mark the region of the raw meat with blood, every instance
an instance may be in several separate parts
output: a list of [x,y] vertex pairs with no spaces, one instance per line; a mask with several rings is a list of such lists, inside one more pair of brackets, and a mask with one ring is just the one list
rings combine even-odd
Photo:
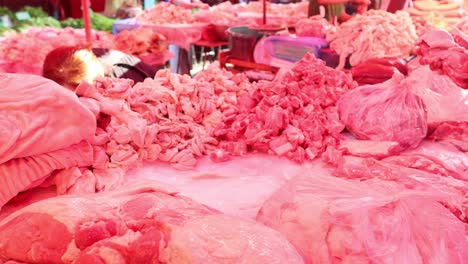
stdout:
[[309,172],[291,180],[270,198],[263,206],[257,217],[258,221],[279,231],[286,236],[304,258],[306,263],[399,263],[404,262],[425,263],[437,260],[448,263],[464,263],[468,256],[468,241],[467,224],[460,221],[438,202],[442,194],[425,191],[417,191],[405,190],[401,185],[376,179],[359,182]]
[[0,261],[12,260],[33,263],[160,263],[204,263],[208,258],[210,263],[242,263],[246,261],[258,263],[303,263],[302,259],[291,245],[277,232],[251,221],[241,220],[223,215],[216,211],[176,194],[173,189],[154,183],[143,182],[137,185],[127,187],[118,191],[92,195],[64,196],[41,201],[26,207],[12,214],[0,222]]
[[434,72],[427,66],[421,66],[412,71],[406,80],[406,82],[411,89],[411,91],[417,95],[423,100],[427,110],[427,121],[429,126],[436,126],[440,123],[449,121],[460,122],[468,122],[468,94],[468,90],[465,90],[456,85],[448,76],[438,74]]
[[340,98],[337,104],[341,119],[345,124],[347,129],[359,139],[378,141],[394,141],[399,143],[402,148],[416,147],[427,134],[427,128],[425,107],[423,101],[417,96],[410,91],[410,87],[405,81],[403,75],[396,73],[392,79],[381,84],[362,86],[350,91]]
[[340,137],[340,133],[344,127],[339,119],[335,104],[342,94],[356,86],[350,77],[344,73],[325,66],[324,62],[315,58],[312,54],[308,54],[290,70],[278,75],[274,82],[264,81],[258,82],[250,93],[239,97],[239,104],[225,111],[222,122],[213,133],[220,142],[219,148],[231,154],[238,155],[245,154],[249,148],[254,151],[270,153],[280,156],[285,156],[301,163],[307,159],[311,160],[322,154],[328,145],[336,145]]
[[81,141],[93,139],[96,128],[96,121],[92,112],[82,105],[74,93],[60,86],[54,82],[38,76],[19,74],[0,74],[0,129],[1,133],[0,142],[0,164],[12,159],[42,154],[68,147]]
[[418,42],[419,48],[418,53],[421,57],[419,62],[424,65],[430,65],[431,69],[436,72],[440,72],[449,76],[460,88],[468,89],[468,49],[457,44],[452,36],[447,32],[439,30],[430,32],[422,36]]
[[403,58],[409,55],[414,47],[417,38],[416,31],[411,19],[407,13],[399,11],[394,14],[386,12],[382,10],[371,10],[361,15],[357,15],[353,18],[337,27],[337,29],[327,32],[327,39],[330,43],[330,47],[340,55],[340,63],[337,68],[344,68],[347,57],[350,56],[349,61],[352,66],[357,65],[367,60],[375,58],[392,57]]
[[371,84],[375,84],[384,82],[392,78],[395,73],[407,74],[406,63],[403,59],[393,58],[382,58],[378,59],[371,59],[363,62],[351,68],[351,72],[355,81],[357,81],[359,85]]

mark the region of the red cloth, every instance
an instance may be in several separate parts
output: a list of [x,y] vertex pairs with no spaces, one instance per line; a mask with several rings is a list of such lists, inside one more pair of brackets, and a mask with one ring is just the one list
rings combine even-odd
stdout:
[[[64,8],[67,17],[77,18],[81,18],[82,17],[81,6],[81,0],[68,0],[64,1],[54,0],[50,0],[53,1],[57,1],[61,2]],[[103,12],[105,9],[105,0],[90,0],[91,4],[91,9],[95,12]]]

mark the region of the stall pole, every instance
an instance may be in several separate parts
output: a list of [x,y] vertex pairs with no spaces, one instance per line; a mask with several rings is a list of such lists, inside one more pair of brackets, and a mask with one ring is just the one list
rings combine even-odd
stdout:
[[266,0],[263,0],[263,24],[266,25]]
[[86,43],[90,48],[92,45],[91,27],[90,14],[90,0],[82,0],[82,9],[83,19],[86,37]]

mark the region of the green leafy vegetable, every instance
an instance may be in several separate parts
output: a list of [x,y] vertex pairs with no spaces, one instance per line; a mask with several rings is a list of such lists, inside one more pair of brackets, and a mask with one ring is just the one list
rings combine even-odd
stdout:
[[60,22],[52,17],[41,17],[37,18],[31,18],[30,20],[26,20],[18,21],[13,28],[20,32],[26,31],[28,29],[32,27],[44,27],[48,26],[50,27],[61,28],[61,26]]
[[33,18],[43,18],[48,17],[48,15],[41,7],[25,6],[19,11],[24,12],[28,12],[32,19]]
[[115,20],[115,19],[110,18],[100,14],[92,12],[90,12],[90,16],[92,28],[96,30],[103,31],[112,32],[112,26]]

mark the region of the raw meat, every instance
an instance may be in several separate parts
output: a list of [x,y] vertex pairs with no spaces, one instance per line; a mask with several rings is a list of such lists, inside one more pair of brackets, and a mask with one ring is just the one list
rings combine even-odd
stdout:
[[338,149],[343,151],[343,154],[348,154],[353,156],[366,157],[381,158],[389,156],[395,154],[399,152],[401,148],[399,143],[394,141],[375,141],[365,140],[349,139],[341,140]]
[[210,263],[304,263],[294,248],[278,233],[251,221],[242,220],[222,215],[216,211],[178,195],[172,189],[153,182],[143,182],[136,185],[127,187],[118,191],[92,195],[72,196],[64,196],[41,201],[17,211],[0,222],[0,261],[10,260],[32,263],[160,263],[205,263],[208,259]]
[[468,241],[467,224],[460,222],[452,213],[437,202],[442,195],[426,191],[409,191],[396,184],[376,179],[362,182],[352,181],[309,172],[290,181],[271,197],[264,205],[258,215],[257,220],[279,231],[286,236],[304,258],[306,263],[428,263],[432,262],[443,263],[464,263],[468,256]]
[[150,25],[176,24],[183,24],[195,22],[195,19],[193,15],[191,10],[180,6],[169,3],[164,2],[160,2],[153,7],[154,8],[147,9],[136,17],[137,20],[143,24]]
[[163,65],[171,58],[171,54],[167,51],[168,44],[164,36],[154,31],[154,29],[141,27],[131,30],[124,30],[115,35],[114,40],[116,49],[121,51],[138,57],[145,63],[151,65]]
[[232,216],[254,219],[263,202],[286,181],[297,175],[308,163],[300,165],[287,159],[273,156],[256,154],[250,154],[243,157],[235,157],[228,161],[221,163],[215,163],[208,157],[202,157],[195,168],[188,171],[176,170],[167,164],[155,163],[144,164],[144,166],[126,174],[126,185],[138,180],[157,180],[177,187],[181,194],[203,204]]
[[[434,163],[426,163],[427,168],[436,174],[394,164],[369,158],[363,158],[348,156],[342,156],[339,161],[337,169],[333,172],[334,176],[363,180],[376,178],[398,183],[404,186],[408,189],[417,190],[422,190],[437,194],[439,193],[443,195],[439,200],[453,212],[458,217],[463,221],[468,222],[468,183],[464,181],[455,179],[451,176],[443,176],[444,169],[440,170],[440,166]],[[406,165],[411,163],[405,162],[400,163]]]
[[423,100],[427,110],[427,121],[429,126],[436,126],[440,123],[449,121],[460,122],[468,122],[468,90],[462,89],[453,82],[449,77],[435,73],[427,66],[421,66],[412,71],[406,81],[412,92],[419,96]]
[[450,77],[460,88],[468,89],[468,49],[457,44],[452,36],[447,32],[439,30],[430,32],[422,36],[418,42],[419,48],[418,52],[421,57],[420,59],[420,63],[425,65],[426,64],[430,65],[431,69],[436,72],[440,72]]
[[468,182],[468,155],[449,145],[444,145],[439,143],[424,141],[418,148],[405,151],[399,156],[393,156],[383,160],[386,161],[408,167],[415,168],[438,174],[441,174],[445,176],[451,176],[458,179],[464,180]]
[[340,98],[337,104],[341,119],[345,124],[347,129],[359,139],[378,141],[394,141],[399,143],[402,148],[416,147],[427,134],[427,128],[425,107],[423,101],[417,96],[411,92],[409,86],[404,80],[403,75],[396,73],[392,79],[380,84],[362,86],[350,91]]
[[312,16],[314,17],[305,18],[298,21],[295,26],[296,35],[301,36],[307,36],[324,38],[326,37],[326,33],[334,26],[331,24],[325,19],[320,16]]
[[404,75],[407,75],[406,63],[403,59],[393,58],[382,58],[378,59],[371,59],[352,67],[351,72],[355,81],[357,81],[359,85],[371,84],[375,84],[384,82],[392,78],[393,75],[398,72]]
[[325,62],[318,59],[308,53],[302,60],[297,63],[291,70],[279,73],[273,82],[265,81],[258,82],[250,92],[238,98],[238,104],[225,111],[222,122],[213,133],[220,142],[219,149],[235,155],[243,155],[250,150],[284,156],[299,162],[306,160],[312,160],[322,154],[328,145],[336,145],[340,138],[340,133],[344,127],[338,118],[338,114],[335,104],[342,94],[356,86],[349,75],[325,66]]
[[[266,2],[267,18],[267,23],[271,25],[277,25],[293,27],[299,19],[307,18],[308,2],[303,2],[282,4]],[[219,12],[227,13],[237,17],[237,19],[242,23],[239,25],[263,25],[263,16],[262,11],[263,9],[262,2],[257,1],[253,1],[246,3],[233,5],[228,1],[227,1],[210,8],[210,11],[215,14],[215,18]]]
[[[32,28],[27,31],[10,37],[0,39],[0,72],[21,73],[29,73],[38,75],[42,75],[42,68],[46,55],[52,50],[61,46],[68,46],[83,45],[86,39],[84,29],[75,29],[71,28],[59,29],[47,27],[43,28]],[[92,31],[93,43],[93,47],[106,48],[113,48],[113,38],[111,34],[104,32]]]
[[134,86],[126,80],[121,80],[106,78],[99,80],[93,85],[81,84],[75,92],[81,96],[96,99],[100,105],[100,111],[110,116],[110,122],[106,130],[110,140],[106,144],[111,163],[121,167],[130,168],[135,166],[141,161],[153,161],[157,160],[169,162],[175,167],[181,169],[191,169],[196,165],[196,157],[212,154],[219,142],[211,134],[218,123],[222,120],[223,114],[226,110],[237,105],[237,98],[244,94],[250,86],[248,79],[240,73],[236,75],[218,68],[208,70],[198,75],[196,79],[171,73],[167,71],[159,71],[154,79],[148,79]]
[[89,140],[94,137],[96,129],[96,120],[92,112],[82,105],[74,93],[47,79],[38,76],[19,74],[0,74],[0,164],[12,159],[37,155],[65,148],[84,140]]
[[60,150],[52,151],[48,153],[35,155],[29,157],[13,159],[7,162],[0,164],[0,186],[3,186],[0,190],[0,209],[7,202],[19,193],[42,184],[50,174],[56,170],[66,169],[74,167],[92,166],[93,162],[93,148],[86,142],[82,142]]
[[353,18],[337,27],[337,30],[327,32],[327,39],[330,43],[330,47],[340,55],[340,63],[338,68],[344,68],[347,57],[351,55],[349,59],[351,65],[355,66],[367,60],[375,58],[391,57],[402,58],[409,55],[414,47],[417,37],[415,29],[411,19],[407,13],[399,11],[394,14],[386,12],[382,10],[371,10],[361,15],[357,15]]
[[434,130],[429,137],[437,141],[442,141],[440,142],[450,144],[461,150],[461,151],[468,152],[468,122],[446,122],[437,126]]

